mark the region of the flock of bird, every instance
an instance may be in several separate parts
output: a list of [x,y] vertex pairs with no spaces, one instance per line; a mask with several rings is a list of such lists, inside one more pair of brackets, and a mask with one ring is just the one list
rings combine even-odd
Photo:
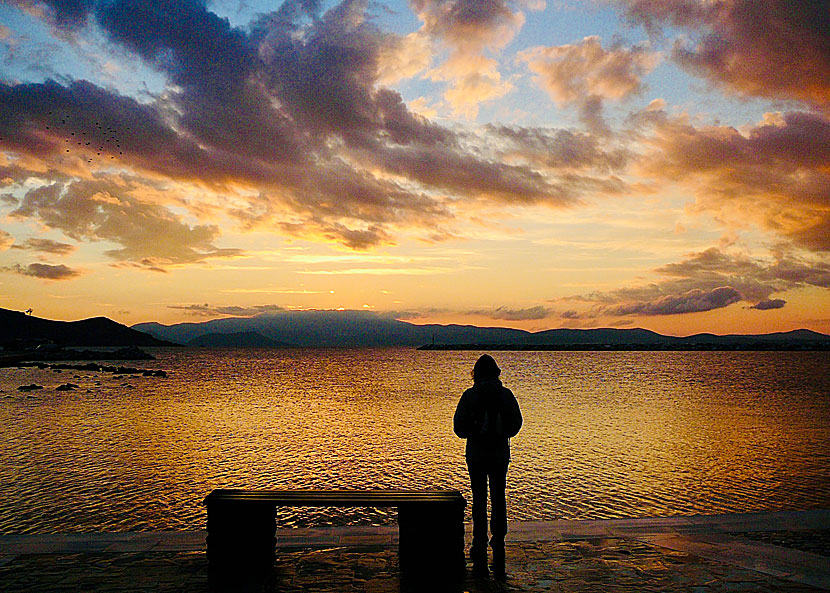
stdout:
[[[95,121],[96,132],[70,132],[70,137],[63,139],[66,145],[65,152],[70,153],[70,147],[74,144],[80,147],[86,157],[90,154],[85,150],[88,146],[90,151],[96,151],[96,156],[100,156],[105,152],[113,152],[117,150],[119,155],[123,155],[123,151],[121,151],[121,142],[118,130],[110,126],[105,126],[101,122]],[[68,116],[61,116],[60,121],[61,125],[65,126],[68,120]],[[116,158],[114,154],[109,154],[112,161]],[[87,158],[87,163],[92,163],[93,158]],[[51,129],[50,126],[46,126],[47,131]],[[54,115],[51,110],[48,115]],[[126,130],[131,129],[127,126]]]

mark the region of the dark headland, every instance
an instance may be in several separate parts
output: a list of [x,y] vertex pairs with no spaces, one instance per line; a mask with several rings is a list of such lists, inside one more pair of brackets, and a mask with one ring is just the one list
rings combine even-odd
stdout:
[[[179,346],[135,330],[104,317],[99,317],[69,322],[44,319],[22,312],[0,309],[0,366],[9,366],[27,361],[104,360],[147,360],[155,358],[139,348],[141,347]],[[107,347],[106,351],[82,349],[78,347]]]

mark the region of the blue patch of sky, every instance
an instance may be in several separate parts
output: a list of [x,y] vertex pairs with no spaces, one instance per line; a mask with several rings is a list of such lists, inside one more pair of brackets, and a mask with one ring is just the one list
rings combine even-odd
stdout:
[[[609,6],[599,5],[594,2],[563,2],[550,0],[544,11],[533,11],[525,10],[526,22],[507,49],[517,51],[530,47],[541,46],[555,46],[580,43],[587,36],[599,36],[604,45],[609,43],[615,36],[619,36],[623,28],[618,13]],[[641,39],[639,34],[637,40]]]
[[18,44],[11,52],[7,46],[3,46],[3,77],[7,82],[38,83],[51,78],[65,84],[73,80],[86,80],[105,88],[115,88],[119,94],[131,96],[144,103],[163,91],[166,84],[166,78],[147,64],[108,40],[96,25],[91,24],[80,30],[62,37],[56,36],[50,25],[18,9],[0,5],[0,19],[11,31]]

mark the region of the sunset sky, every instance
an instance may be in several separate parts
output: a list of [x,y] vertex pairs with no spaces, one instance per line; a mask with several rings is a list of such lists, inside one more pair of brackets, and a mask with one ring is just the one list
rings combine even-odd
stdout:
[[509,326],[534,330],[561,327],[642,327],[669,334],[766,332],[805,328],[830,333],[830,3],[825,0],[421,0],[382,2],[136,0],[14,0],[0,3],[0,306],[65,320],[104,315],[123,323],[192,321],[300,309],[364,309],[410,321]]

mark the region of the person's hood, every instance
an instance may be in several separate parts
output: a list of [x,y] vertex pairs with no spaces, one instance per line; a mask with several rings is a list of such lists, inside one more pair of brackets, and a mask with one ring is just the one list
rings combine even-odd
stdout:
[[496,377],[478,381],[474,383],[474,386],[477,391],[485,397],[491,397],[500,393],[503,387],[500,379]]

